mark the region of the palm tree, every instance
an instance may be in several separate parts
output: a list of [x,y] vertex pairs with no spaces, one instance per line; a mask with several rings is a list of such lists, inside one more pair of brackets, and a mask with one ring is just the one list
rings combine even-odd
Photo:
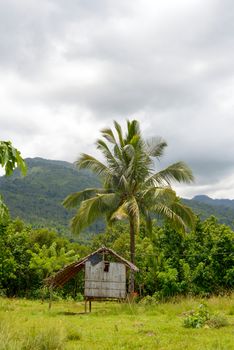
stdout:
[[[103,182],[103,187],[99,188],[88,188],[82,191],[71,194],[64,200],[63,205],[67,208],[72,208],[79,206],[78,210],[72,221],[72,231],[77,234],[83,229],[88,226],[100,217],[104,216],[109,224],[116,220],[127,219],[129,223],[130,233],[130,254],[131,262],[134,263],[135,259],[135,237],[139,231],[140,217],[144,218],[148,232],[152,230],[152,215],[155,213],[167,220],[171,222],[177,227],[184,230],[193,224],[194,217],[192,211],[187,207],[181,203],[175,192],[171,187],[171,181],[184,182],[188,183],[193,181],[193,176],[191,171],[185,163],[181,162],[176,163],[158,172],[154,172],[155,164],[155,158],[158,159],[162,156],[167,143],[161,138],[156,138],[146,141],[141,136],[139,124],[136,120],[131,121],[127,121],[127,132],[124,137],[121,127],[116,121],[114,122],[115,132],[108,128],[101,131],[102,139],[97,140],[97,148],[102,152],[105,162],[102,162],[88,154],[82,154],[75,164],[81,169],[89,169],[102,178]],[[130,277],[130,292],[134,292],[134,277],[132,273]]]

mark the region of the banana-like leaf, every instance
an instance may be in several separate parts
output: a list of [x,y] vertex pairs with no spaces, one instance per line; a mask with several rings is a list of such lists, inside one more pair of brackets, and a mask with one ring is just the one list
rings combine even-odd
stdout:
[[20,151],[14,147],[10,141],[0,141],[0,164],[4,169],[5,167],[5,174],[8,176],[12,174],[13,170],[18,166],[23,175],[26,175],[27,169],[26,163],[25,162],[21,155]]

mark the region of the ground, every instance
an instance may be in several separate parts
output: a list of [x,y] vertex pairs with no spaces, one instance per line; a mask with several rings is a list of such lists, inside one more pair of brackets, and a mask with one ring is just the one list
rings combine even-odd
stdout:
[[[234,296],[216,297],[204,300],[205,299],[180,298],[167,303],[161,303],[154,305],[149,305],[110,303],[92,303],[92,314],[84,314],[84,303],[71,301],[58,301],[53,303],[51,310],[48,310],[48,303],[23,299],[14,299],[0,298],[0,350],[73,350],[99,350],[151,349],[166,350],[234,350]],[[228,320],[228,325],[218,329],[209,328],[193,329],[183,327],[183,320],[188,312],[197,308],[202,303],[206,303],[211,312],[221,314]]]

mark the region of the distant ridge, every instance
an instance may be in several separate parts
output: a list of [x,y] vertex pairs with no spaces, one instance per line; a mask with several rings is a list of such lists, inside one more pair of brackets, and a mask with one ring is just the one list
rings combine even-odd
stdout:
[[[28,166],[28,173],[26,177],[22,177],[17,169],[11,177],[0,176],[0,192],[3,196],[6,203],[10,209],[12,217],[19,217],[36,227],[52,227],[65,234],[70,234],[69,222],[74,212],[64,209],[61,203],[64,198],[69,194],[90,187],[100,186],[100,182],[95,175],[86,170],[78,170],[70,163],[65,161],[42,159],[44,158],[27,158],[26,162]],[[212,215],[216,216],[220,222],[229,225],[234,229],[234,200],[222,199],[213,199],[204,195],[199,195],[190,200],[184,198],[183,201],[193,209],[196,214],[200,215],[201,219],[205,219]],[[90,231],[95,232],[101,232],[104,228],[103,223],[99,221],[91,227]]]
[[225,224],[229,225],[234,230],[234,200],[226,199],[213,199],[208,196],[204,195],[197,195],[190,200],[188,199],[183,199],[183,202],[192,208],[193,211],[203,220],[213,215],[218,218],[219,222]]
[[229,207],[234,209],[234,200],[228,199],[213,199],[208,196],[204,195],[198,195],[194,197],[193,198],[192,200],[202,203],[204,203],[216,206],[222,206]]

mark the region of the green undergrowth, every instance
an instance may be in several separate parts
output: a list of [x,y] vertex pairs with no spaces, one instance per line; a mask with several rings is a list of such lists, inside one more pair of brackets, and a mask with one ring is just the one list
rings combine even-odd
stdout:
[[[48,304],[24,299],[14,299],[0,298],[0,350],[80,350],[90,350],[129,349],[192,350],[234,350],[234,295],[227,297],[214,297],[206,300],[187,298],[175,299],[169,302],[152,305],[113,303],[93,303],[91,314],[84,314],[84,306],[82,302],[61,301],[52,303],[52,309],[48,311]],[[209,315],[216,315],[212,324],[196,329],[184,327],[184,321],[191,310],[198,310],[200,304],[206,304]],[[222,316],[225,321],[220,328],[215,326],[222,321]]]

